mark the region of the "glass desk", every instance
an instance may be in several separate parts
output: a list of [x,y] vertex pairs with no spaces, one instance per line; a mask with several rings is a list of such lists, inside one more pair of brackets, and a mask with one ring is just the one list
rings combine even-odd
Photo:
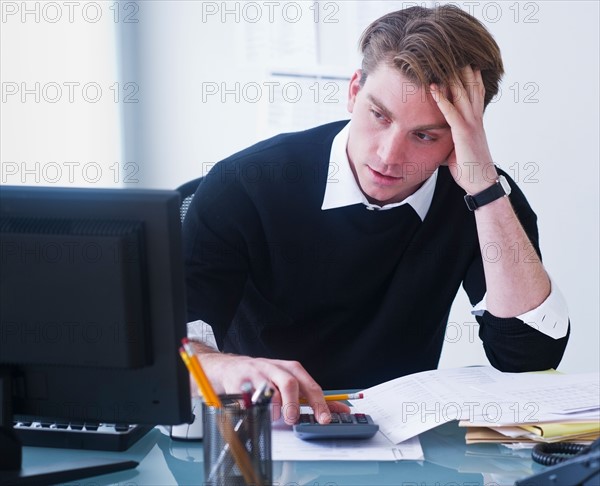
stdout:
[[[474,486],[478,485],[493,486],[512,485],[517,480],[541,471],[544,467],[533,463],[530,458],[530,450],[513,451],[495,444],[465,445],[464,431],[454,422],[440,426],[421,435],[421,443],[425,457],[424,461],[375,462],[367,461],[307,461],[273,462],[274,485],[283,486],[401,485],[408,486]],[[126,452],[113,452],[24,447],[23,466],[38,466],[82,458],[100,457],[124,460],[128,459],[138,461],[140,465],[135,469],[79,480],[70,484],[85,486],[115,484],[126,486],[192,484],[202,485],[203,481],[203,461],[202,442],[189,442],[173,441],[158,429],[154,429]]]

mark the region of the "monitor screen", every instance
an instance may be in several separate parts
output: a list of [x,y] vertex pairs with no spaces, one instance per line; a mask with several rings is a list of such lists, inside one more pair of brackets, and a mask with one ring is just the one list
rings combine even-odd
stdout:
[[179,424],[188,421],[191,415],[190,394],[188,374],[178,355],[179,342],[186,334],[185,294],[178,192],[171,191],[122,189],[88,189],[4,186],[0,190],[0,370],[11,386],[10,399],[4,396],[3,414],[9,409],[14,419],[34,421],[46,420],[157,425]]

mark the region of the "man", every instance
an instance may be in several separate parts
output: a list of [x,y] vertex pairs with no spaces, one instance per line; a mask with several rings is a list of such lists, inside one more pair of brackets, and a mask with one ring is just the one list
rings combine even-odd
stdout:
[[[483,110],[497,92],[503,69],[499,48],[480,22],[454,6],[431,9],[415,7],[388,14],[372,23],[361,37],[362,67],[351,76],[347,104],[352,119],[266,140],[218,163],[199,186],[184,223],[189,321],[202,320],[212,327],[220,352],[202,343],[197,344],[203,366],[219,392],[237,393],[243,381],[249,380],[256,386],[268,379],[276,389],[275,400],[284,407],[284,419],[295,422],[300,397],[307,399],[323,424],[331,419],[321,389],[363,388],[406,374],[437,367],[450,308],[461,283],[475,308],[485,351],[492,365],[504,371],[538,370],[558,366],[567,342],[569,325],[565,303],[541,264],[535,215],[515,183],[493,165],[483,125]],[[344,404],[328,404],[332,410],[345,410]]]

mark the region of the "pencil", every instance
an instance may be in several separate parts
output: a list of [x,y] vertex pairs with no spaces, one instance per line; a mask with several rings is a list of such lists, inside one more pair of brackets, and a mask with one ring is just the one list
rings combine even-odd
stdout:
[[185,349],[182,346],[179,351],[181,357],[193,378],[198,386],[200,392],[203,397],[206,404],[218,408],[223,407],[220,400],[214,391],[201,367],[197,357],[193,354],[191,354],[189,349]]
[[[248,456],[248,452],[240,440],[226,414],[224,414],[225,421],[218,421],[218,425],[220,432],[226,443],[227,443],[236,463],[242,474],[246,483],[258,486],[262,486],[262,480],[257,475]],[[222,404],[211,385],[188,341],[184,337],[183,346],[179,348],[179,353],[187,368],[197,384],[206,404],[219,409],[222,408]]]
[[[346,400],[363,399],[364,395],[361,391],[360,393],[344,394],[339,394],[325,395],[324,397],[325,401],[335,401]],[[308,404],[307,399],[301,397],[300,402],[302,404]]]

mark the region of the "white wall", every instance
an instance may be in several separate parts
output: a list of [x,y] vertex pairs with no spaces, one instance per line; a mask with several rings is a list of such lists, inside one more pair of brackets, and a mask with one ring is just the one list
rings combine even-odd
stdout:
[[[120,163],[119,184],[140,187],[172,188],[205,172],[214,162],[273,133],[307,127],[323,121],[344,118],[347,79],[359,63],[356,46],[359,33],[373,19],[387,11],[415,4],[428,6],[437,2],[409,1],[323,2],[198,2],[99,2],[103,17],[94,23],[80,13],[69,23],[66,2],[50,2],[63,6],[63,18],[55,23],[44,20],[42,2],[39,23],[30,16],[5,15],[6,5],[20,7],[22,2],[3,2],[1,42],[2,112],[1,139],[2,183],[18,183],[22,174],[11,174],[13,161],[102,161],[104,179],[95,184],[114,184],[111,164]],[[542,250],[545,264],[569,301],[573,334],[560,368],[566,371],[599,370],[599,181],[598,112],[599,48],[598,3],[585,1],[487,2],[453,2],[480,18],[496,38],[503,52],[506,70],[500,98],[486,112],[487,133],[495,160],[517,180],[539,217]],[[3,97],[11,82],[36,82],[93,81],[104,87],[104,98],[96,104],[80,99],[73,103],[41,103],[15,101],[19,96]],[[453,309],[441,366],[486,363],[464,295],[460,294]],[[108,102],[114,82],[119,82],[120,99]],[[88,17],[94,16],[93,2],[82,2]]]
[[135,86],[126,87],[118,75],[115,14],[120,10],[107,2],[24,2],[2,1],[0,5],[0,77],[2,93],[0,123],[0,180],[2,184],[105,186],[121,185],[125,177],[136,170],[121,157],[120,107],[126,96],[135,91]]

